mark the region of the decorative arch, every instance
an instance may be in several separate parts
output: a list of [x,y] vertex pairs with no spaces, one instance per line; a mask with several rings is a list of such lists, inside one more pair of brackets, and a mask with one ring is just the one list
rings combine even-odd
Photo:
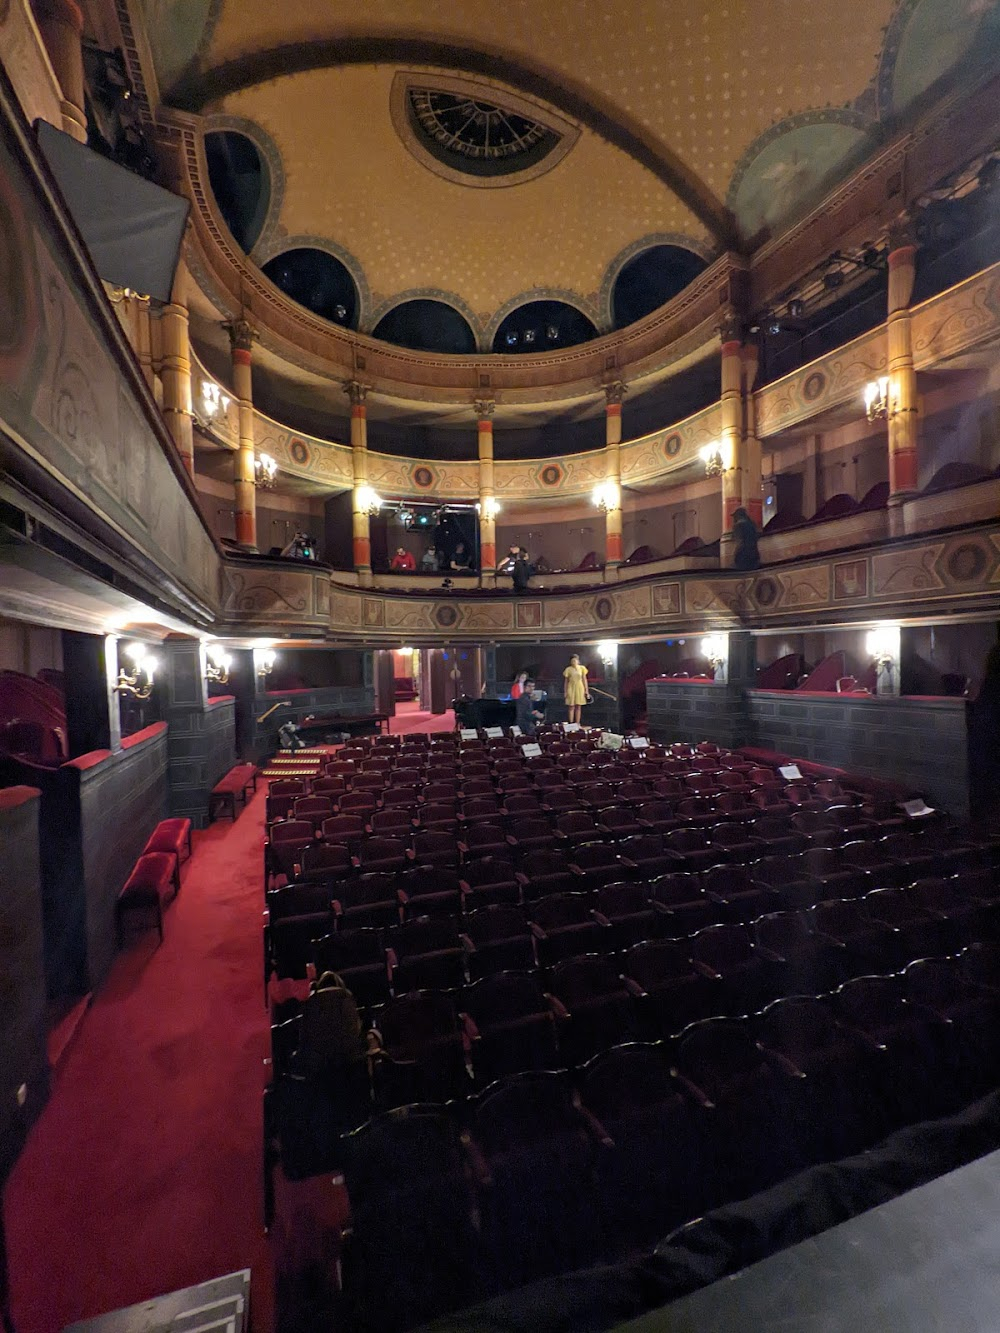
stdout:
[[307,248],[323,251],[342,263],[354,281],[358,303],[357,330],[364,332],[370,328],[371,294],[363,268],[355,256],[330,238],[308,234],[284,235],[275,232],[266,243],[258,244],[251,258],[262,271],[265,264],[288,251]]
[[600,327],[602,331],[612,331],[614,327],[613,294],[616,281],[627,264],[643,252],[661,246],[672,246],[690,251],[708,264],[717,256],[717,249],[704,239],[692,237],[684,233],[666,232],[649,233],[627,245],[612,260],[605,272],[597,298],[597,304],[600,314]]
[[486,324],[483,340],[485,350],[491,349],[500,326],[508,316],[521,307],[539,301],[552,301],[571,306],[592,323],[599,334],[601,328],[596,302],[593,297],[588,298],[568,289],[539,287],[527,290],[510,298],[499,307]]
[[[436,352],[447,355],[474,355],[478,349],[477,333],[470,320],[455,304],[427,294],[396,301],[374,324],[372,336],[395,346],[407,347],[417,351]],[[404,340],[400,335],[401,330],[392,337],[386,325],[392,325],[393,317],[404,318],[404,312],[423,321],[427,332],[425,337],[411,336],[411,340]],[[438,326],[436,333],[427,326],[436,319]],[[434,344],[443,341],[450,341],[457,345],[447,346]]]
[[489,345],[484,342],[485,332],[483,320],[457,293],[433,287],[419,287],[405,290],[383,299],[371,310],[366,330],[374,330],[385,316],[404,303],[420,300],[434,301],[449,306],[457,312],[471,328],[478,351]]
[[931,90],[955,81],[959,68],[964,82],[972,82],[983,68],[996,61],[1000,36],[1000,10],[995,3],[979,9],[969,2],[956,6],[953,0],[903,0],[892,16],[886,32],[877,78],[878,112],[881,120],[893,121],[920,103]]
[[[285,185],[285,176],[281,154],[273,140],[261,127],[251,120],[236,116],[219,114],[211,114],[205,117],[201,127],[202,141],[202,152],[207,156],[205,139],[212,133],[229,132],[240,134],[249,140],[256,149],[266,169],[268,177],[269,198],[258,236],[248,256],[255,262],[259,249],[274,234],[284,201]],[[213,199],[217,213],[219,204]]]

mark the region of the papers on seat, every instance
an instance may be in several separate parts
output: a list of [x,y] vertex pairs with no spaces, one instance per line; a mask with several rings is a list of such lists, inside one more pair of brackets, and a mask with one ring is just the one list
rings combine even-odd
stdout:
[[934,808],[928,806],[922,798],[915,798],[901,803],[901,807],[906,814],[912,818],[922,818],[936,813]]
[[787,781],[796,781],[802,779],[802,775],[797,765],[793,764],[778,766],[778,773]]
[[543,753],[540,745],[536,743],[530,743],[522,746],[522,754],[526,757],[538,757]]
[[649,743],[648,738],[644,736],[633,736],[628,739],[628,744],[631,748],[638,749],[647,748]]

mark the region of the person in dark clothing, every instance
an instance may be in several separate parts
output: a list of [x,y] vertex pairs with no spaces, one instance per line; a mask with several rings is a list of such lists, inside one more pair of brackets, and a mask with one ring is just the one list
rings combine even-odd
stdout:
[[527,553],[524,548],[512,548],[513,561],[510,571],[512,580],[513,590],[516,595],[524,594],[528,590],[529,582],[535,571],[533,566],[529,563]]
[[733,518],[734,555],[733,568],[744,570],[758,569],[760,562],[757,528],[745,508],[741,507],[735,510]]
[[537,723],[544,721],[544,712],[539,709],[538,704],[534,696],[534,682],[529,680],[525,682],[522,693],[515,702],[515,722],[525,736],[534,734]]

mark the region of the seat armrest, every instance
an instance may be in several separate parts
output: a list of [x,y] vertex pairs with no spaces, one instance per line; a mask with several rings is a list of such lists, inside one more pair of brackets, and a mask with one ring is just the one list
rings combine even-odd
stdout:
[[484,1188],[490,1187],[494,1183],[487,1159],[471,1134],[466,1131],[460,1135],[460,1141],[471,1167],[474,1178],[477,1184]]
[[555,1018],[561,1021],[565,1021],[569,1020],[571,1016],[570,1012],[559,999],[550,993],[546,992],[545,997]]
[[339,918],[343,916],[344,912],[343,906],[339,899],[333,899],[331,903],[331,909],[335,918]]
[[789,1059],[781,1053],[773,1050],[758,1042],[757,1047],[768,1061],[788,1076],[798,1079],[804,1079],[808,1076]]
[[627,869],[631,870],[635,870],[639,869],[639,863],[627,857],[623,856],[619,858],[621,865]]
[[844,1022],[837,1020],[840,1027],[852,1037],[870,1050],[884,1052],[888,1050],[887,1046],[862,1029],[853,1026]]
[[604,1148],[615,1149],[615,1142],[600,1121],[583,1105],[578,1092],[573,1093],[573,1105],[589,1134],[593,1136]]
[[648,998],[649,993],[638,983],[631,978],[627,977],[622,977],[623,983],[633,997],[638,998]]
[[529,878],[521,871],[515,871],[515,878],[519,886],[523,888],[528,886],[530,882]]
[[461,856],[464,857],[468,856],[469,850],[468,845],[463,841],[457,841],[456,846]]
[[670,1073],[677,1081],[688,1096],[704,1109],[709,1110],[714,1109],[715,1105],[707,1095],[695,1084],[674,1067]]
[[463,1027],[464,1034],[470,1043],[476,1041],[481,1040],[481,1035],[473,1018],[468,1014],[463,1011],[459,1013],[459,1019]]
[[597,923],[603,927],[610,927],[612,923],[605,915],[596,909],[591,909],[591,915]]
[[392,947],[386,947],[385,953],[387,968],[390,975],[398,966],[398,957]]
[[476,945],[469,935],[465,933],[460,933],[459,938],[466,953],[473,954],[477,952]]
[[396,896],[401,906],[405,907],[410,902],[410,897],[404,889],[396,889]]
[[533,937],[539,941],[545,941],[548,937],[544,929],[534,922],[530,922],[529,924]]
[[511,834],[505,834],[505,840],[507,844],[515,848],[518,844],[517,840],[515,836]]
[[585,877],[585,871],[580,867],[574,863],[569,863],[568,868],[570,872],[578,877]]
[[696,960],[692,960],[692,967],[698,974],[712,980],[721,980],[723,976],[708,965]]
[[412,847],[406,847],[404,854],[406,859],[410,861],[416,861],[416,853]]
[[754,952],[765,961],[777,963],[784,963],[788,960],[783,956],[763,945],[754,944]]

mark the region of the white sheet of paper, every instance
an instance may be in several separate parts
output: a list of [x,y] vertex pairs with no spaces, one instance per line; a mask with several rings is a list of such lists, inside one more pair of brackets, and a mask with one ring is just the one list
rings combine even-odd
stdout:
[[503,738],[503,728],[499,726],[485,728],[485,736],[488,738]]
[[522,747],[522,754],[526,757],[539,757],[542,753],[541,746],[535,742]]
[[629,744],[631,748],[640,749],[648,747],[649,742],[647,737],[643,736],[635,736],[629,738],[628,744]]
[[474,728],[463,728],[460,732],[460,738],[463,740],[474,740],[478,739],[478,731]]
[[566,733],[579,731],[582,729],[580,723],[571,723],[567,722],[563,724],[563,729]]
[[925,817],[934,813],[934,808],[927,806],[925,802],[922,798],[916,798],[902,803],[902,808],[909,817],[916,818]]
[[520,727],[515,724],[511,726],[510,733],[512,737],[518,737],[522,735],[522,731]]
[[778,771],[781,776],[787,781],[801,780],[802,775],[797,765],[793,764],[789,765],[779,766]]

